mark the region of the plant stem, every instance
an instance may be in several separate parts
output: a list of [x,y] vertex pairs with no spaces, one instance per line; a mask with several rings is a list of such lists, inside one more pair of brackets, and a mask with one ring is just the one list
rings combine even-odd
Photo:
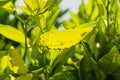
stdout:
[[27,24],[25,22],[24,26],[25,36],[25,50],[23,58],[25,60],[27,52]]
[[[109,7],[110,1],[108,0],[107,7],[106,5],[107,15],[107,34],[109,38],[110,36],[109,31],[110,25],[109,27],[110,23],[110,20],[109,15],[110,17],[109,12]],[[109,40],[110,42],[110,37]]]
[[27,52],[27,21],[24,21],[19,15],[15,14],[15,16],[18,20],[24,24],[24,27],[23,27],[25,34],[25,50],[23,58],[25,61],[25,59]]
[[18,20],[24,24],[25,24],[25,22],[19,15],[15,14],[15,16]]

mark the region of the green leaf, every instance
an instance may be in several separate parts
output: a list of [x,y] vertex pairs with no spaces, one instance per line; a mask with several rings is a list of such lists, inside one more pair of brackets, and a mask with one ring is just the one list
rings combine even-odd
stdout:
[[[50,66],[54,65],[53,64],[53,63],[57,57],[60,53],[60,51],[58,50],[53,50],[51,49],[49,50],[50,54]],[[55,53],[55,54],[54,55],[54,53]]]
[[70,11],[70,14],[73,22],[77,25],[81,24],[80,23],[80,20],[78,16],[78,14],[77,16],[74,12]]
[[15,73],[21,75],[22,74],[26,74],[28,71],[28,69],[22,58],[18,52],[17,50],[11,48],[9,51],[10,62],[9,65],[10,69]]
[[41,15],[40,18],[40,22],[39,20],[40,24],[40,28],[41,26],[43,33],[45,31],[46,27],[46,19],[44,15]]
[[11,1],[2,6],[3,9],[12,14],[15,14],[16,12],[15,8],[12,2]]
[[102,0],[97,0],[97,4],[99,12],[99,13],[102,17],[106,19],[107,15],[106,14],[106,10],[105,6],[103,2],[105,1]]
[[58,30],[50,31],[45,33],[40,36],[40,45],[45,46],[52,49],[63,49],[68,48],[75,45],[76,44],[82,40],[84,36],[83,35],[90,32],[93,28],[91,27],[86,27],[88,28],[82,27],[81,27],[74,29],[62,30]]
[[76,80],[74,76],[71,72],[67,71],[66,72],[62,72],[56,73],[51,77],[50,76],[49,80]]
[[[67,64],[67,61],[70,57],[74,55],[75,51],[75,47],[73,47],[66,49],[62,50],[55,60],[53,64],[52,69],[54,69],[55,73],[56,72],[62,71],[62,64],[63,66],[66,62]],[[55,69],[53,68],[56,67]],[[68,55],[68,53],[69,53],[69,54]]]
[[97,6],[96,5],[93,11],[90,19],[93,20],[95,20],[99,14],[99,11]]
[[50,4],[48,5],[53,4],[56,5],[54,4],[58,4],[63,0],[48,0],[47,5]]
[[31,13],[26,7],[22,6],[17,6],[21,11],[28,15],[31,15]]
[[47,3],[47,1],[45,0],[39,0],[40,5],[38,6],[40,6],[40,10],[43,10],[45,7]]
[[108,53],[100,59],[98,63],[100,68],[102,69],[105,74],[110,74],[118,69],[119,69],[120,65],[120,55],[116,47],[117,46],[113,46],[109,53]]
[[7,1],[5,0],[0,0],[1,1]]
[[64,20],[62,24],[63,24],[63,26],[67,29],[75,28],[75,24],[70,21],[66,20]]
[[94,1],[93,0],[89,0],[87,5],[86,6],[86,13],[89,15],[91,15],[93,7],[93,3]]
[[[48,20],[49,20],[48,24],[47,27],[48,25],[48,30],[50,30],[54,23],[57,18],[57,16],[58,16],[60,12],[60,8],[57,6],[58,7],[54,7],[52,10],[52,12]],[[54,14],[54,15],[53,16],[53,14]]]
[[0,57],[0,74],[7,68],[9,59],[9,56],[5,55],[6,56]]
[[79,33],[79,31],[75,30],[57,30],[55,31],[46,32],[45,34],[41,35],[40,39],[41,37],[40,44],[43,46],[47,46],[48,48],[55,49],[59,49],[57,48],[62,49],[68,48],[76,44],[81,40],[82,40],[82,38]]
[[38,7],[39,5],[39,0],[24,0],[25,4],[26,4],[28,9],[29,9],[30,12],[32,12],[38,8],[40,7]]
[[25,35],[21,32],[15,28],[12,27],[8,25],[4,25],[0,24],[0,34],[1,34],[7,38],[20,43],[25,43]]
[[18,77],[17,77],[13,80],[32,80],[33,75],[29,73],[29,74],[22,75]]

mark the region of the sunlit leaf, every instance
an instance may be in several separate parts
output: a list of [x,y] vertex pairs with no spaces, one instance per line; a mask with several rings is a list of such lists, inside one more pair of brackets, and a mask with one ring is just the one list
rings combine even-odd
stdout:
[[54,31],[46,32],[45,34],[41,35],[41,39],[40,42],[42,46],[47,46],[49,48],[60,48],[61,49],[68,48],[74,45],[79,42],[82,38],[79,33],[79,31],[75,30],[61,30],[59,31]]
[[28,15],[31,15],[31,13],[26,7],[22,6],[17,6],[21,11]]
[[37,26],[36,27],[32,29],[30,33],[32,36],[30,36],[30,39],[33,40],[37,39],[41,33],[40,32],[40,28],[41,27]]
[[11,1],[7,3],[3,6],[1,7],[4,9],[8,12],[12,14],[15,14],[16,11],[14,6],[12,2]]
[[73,22],[77,25],[81,24],[80,23],[80,21],[78,15],[77,16],[74,12],[70,11],[70,14]]
[[78,59],[81,60],[85,57],[84,56],[77,53],[73,55]]
[[54,23],[57,18],[57,16],[58,16],[60,12],[60,8],[59,7],[55,7],[52,9],[52,13],[50,13],[55,15],[50,15],[49,20],[48,26],[48,30],[50,30],[52,27]]
[[10,49],[9,51],[10,61],[9,66],[12,71],[17,74],[22,75],[20,74],[25,74],[29,71],[28,70],[22,58],[18,52],[18,51],[14,49]]
[[25,35],[21,32],[15,28],[11,27],[12,26],[4,25],[0,24],[0,34],[1,34],[7,38],[20,43],[25,43]]
[[42,29],[44,31],[46,27],[46,19],[44,15],[41,15],[40,20],[40,26]]
[[[56,59],[60,52],[59,50],[49,50],[50,52],[50,65],[51,67],[53,63],[55,59]],[[54,53],[55,53],[55,54],[54,55]]]
[[2,73],[5,69],[5,67],[6,69],[8,64],[9,58],[9,56],[5,55],[7,56],[2,56],[4,57],[0,58],[0,73]]
[[64,20],[63,23],[63,25],[66,29],[75,28],[75,24],[70,21],[66,20]]
[[39,4],[39,0],[24,0],[24,1],[27,6],[27,7],[31,12],[36,10],[37,9]]
[[[106,18],[107,17],[106,12],[105,6],[103,2],[105,1],[101,0],[97,0],[97,4],[99,12],[100,15],[104,18]],[[108,0],[106,0],[106,1],[107,1]]]
[[86,27],[88,28],[81,27],[81,28],[74,29],[62,30],[58,30],[47,32],[40,36],[40,43],[42,46],[46,46],[46,47],[54,49],[59,49],[57,48],[62,49],[69,48],[69,47],[73,46],[79,42],[83,39],[83,35],[91,31],[92,30],[91,26],[90,28]]
[[47,3],[47,0],[39,0],[39,5],[40,3],[39,7],[40,5],[40,10],[44,9]]
[[33,75],[29,73],[29,74],[22,75],[18,77],[17,77],[13,80],[32,80]]
[[97,6],[96,5],[93,11],[91,16],[91,20],[92,20],[96,19],[99,14],[99,11]]
[[91,14],[93,7],[93,3],[94,1],[93,0],[89,0],[87,6],[86,4],[87,9],[86,7],[86,12],[89,16]]

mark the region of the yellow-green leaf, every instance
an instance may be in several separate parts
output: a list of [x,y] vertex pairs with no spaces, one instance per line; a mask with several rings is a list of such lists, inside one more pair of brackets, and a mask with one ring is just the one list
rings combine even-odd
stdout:
[[26,74],[28,71],[28,69],[24,62],[22,58],[18,52],[18,51],[14,49],[10,49],[9,51],[10,61],[9,66],[12,71],[17,74],[21,75],[22,74]]
[[96,5],[93,11],[91,16],[91,20],[97,19],[95,18],[99,15],[99,11],[97,6]]
[[62,24],[63,24],[63,26],[67,29],[75,28],[75,24],[73,22],[66,20],[64,20]]
[[93,6],[93,2],[95,2],[93,0],[89,0],[87,5],[86,6],[86,12],[89,16],[91,14]]
[[39,4],[39,0],[24,0],[24,1],[27,6],[27,7],[31,12],[35,10],[40,6],[38,6]]
[[40,5],[40,10],[44,9],[46,4],[47,4],[47,0],[39,0],[39,5],[40,3],[39,7]]
[[21,11],[28,15],[31,15],[31,13],[26,7],[22,6],[17,6]]
[[77,16],[74,12],[70,11],[70,14],[72,18],[72,21],[77,25],[81,24],[80,23],[80,20],[78,16],[78,14]]
[[32,80],[33,76],[33,75],[29,73],[29,74],[22,75],[18,77],[17,77],[13,80]]
[[0,0],[1,1],[7,1],[5,0]]
[[40,25],[43,31],[45,30],[46,26],[46,19],[44,15],[41,15],[40,20]]
[[40,44],[43,46],[45,46],[52,49],[62,49],[69,48],[69,47],[73,46],[79,42],[83,39],[83,35],[91,31],[93,29],[91,28],[87,28],[89,27],[85,28],[81,27],[81,28],[74,29],[62,30],[58,30],[47,32],[40,36]]
[[2,73],[4,71],[8,64],[9,58],[7,55],[5,56],[3,56],[0,60],[0,73]]
[[0,24],[0,34],[1,34],[7,38],[20,43],[25,43],[25,35],[21,32],[15,28],[12,27],[8,25],[4,25]]
[[2,8],[6,10],[8,12],[12,14],[15,14],[16,11],[14,6],[12,2],[11,1],[2,6]]

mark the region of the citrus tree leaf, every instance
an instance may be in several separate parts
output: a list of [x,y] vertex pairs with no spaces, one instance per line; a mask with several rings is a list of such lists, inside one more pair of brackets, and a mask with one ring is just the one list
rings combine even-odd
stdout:
[[113,46],[113,47],[110,51],[109,53],[108,53],[100,59],[98,63],[100,67],[103,71],[105,74],[109,74],[117,70],[118,68],[119,70],[120,64],[120,55],[116,47],[117,46]]
[[22,75],[18,77],[17,77],[13,80],[32,80],[33,75],[29,73],[29,74]]
[[6,67],[7,69],[9,58],[10,57],[6,55],[2,57],[0,57],[0,75],[5,69]]
[[72,21],[77,25],[81,24],[80,23],[80,20],[78,16],[78,14],[77,16],[74,12],[70,11],[70,14],[72,18]]
[[66,29],[75,28],[75,24],[72,22],[68,20],[64,20],[62,24],[63,24],[63,25]]
[[26,7],[22,6],[17,6],[21,11],[28,15],[31,15],[31,13]]
[[[50,30],[52,27],[54,23],[57,18],[57,16],[58,16],[60,12],[60,8],[57,6],[58,7],[54,7],[52,10],[52,12],[49,18],[48,26],[48,30]],[[52,15],[53,14],[55,15]]]
[[45,0],[39,0],[40,5],[38,6],[40,6],[40,10],[43,10],[45,7],[47,3],[47,1]]
[[47,5],[50,4],[54,4],[52,3],[57,4],[58,4],[63,0],[48,0]]
[[12,71],[17,74],[21,75],[22,74],[26,74],[28,71],[28,69],[24,62],[22,58],[19,54],[17,50],[13,49],[10,49],[9,52],[10,61],[9,66]]
[[96,5],[93,11],[91,16],[91,20],[92,20],[96,19],[99,14],[99,11],[97,6]]
[[39,4],[39,0],[24,0],[24,1],[27,6],[27,7],[31,12],[37,9]]
[[[55,50],[51,49],[49,50],[50,54],[50,66],[52,66],[55,60],[60,53],[60,51],[59,50]],[[54,53],[55,53],[55,54],[54,55]]]
[[92,12],[93,6],[93,0],[89,0],[87,5],[86,6],[86,12],[89,16]]
[[40,45],[41,44],[43,46],[47,46],[49,48],[60,48],[61,49],[68,48],[74,45],[79,42],[82,38],[79,33],[79,31],[75,30],[71,30],[73,29],[69,30],[59,30],[47,32],[45,34],[41,35]]
[[45,46],[52,49],[63,49],[68,48],[72,46],[73,46],[79,42],[83,39],[83,35],[91,31],[93,29],[91,28],[90,28],[86,27],[88,28],[80,27],[82,28],[78,27],[80,28],[74,29],[63,30],[59,30],[51,31],[47,32],[40,36],[40,44],[43,46]]
[[0,34],[1,34],[7,38],[20,43],[25,43],[25,35],[21,32],[15,28],[11,27],[12,26],[4,25],[0,24]]
[[12,14],[15,14],[16,11],[14,6],[12,2],[11,1],[2,6],[3,9]]

